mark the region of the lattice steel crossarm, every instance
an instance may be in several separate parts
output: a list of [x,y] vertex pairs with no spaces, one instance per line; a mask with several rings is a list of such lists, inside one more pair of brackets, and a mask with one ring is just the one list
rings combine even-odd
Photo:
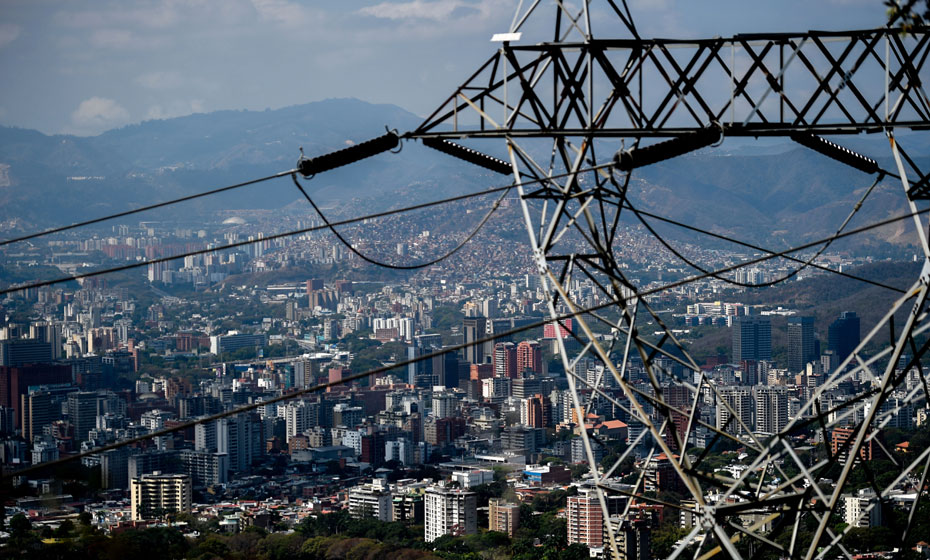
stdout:
[[507,42],[410,136],[447,138],[588,136],[603,137],[677,136],[718,122],[729,136],[787,135],[799,129],[828,135],[880,131],[888,126],[926,129],[930,120],[930,101],[923,87],[924,64],[930,51],[930,36],[924,27],[903,36],[900,29],[880,29],[836,32],[820,31],[792,34],[754,34],[698,40],[645,39],[593,39],[524,45]]

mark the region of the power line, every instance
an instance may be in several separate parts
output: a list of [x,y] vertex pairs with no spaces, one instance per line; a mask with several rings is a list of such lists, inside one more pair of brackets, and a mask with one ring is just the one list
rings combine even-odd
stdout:
[[[586,314],[616,305],[614,300],[557,316],[548,318],[469,342],[455,345],[411,359],[348,376],[338,381],[329,382],[274,397],[268,400],[244,405],[240,407],[118,442],[114,443],[49,462],[31,466],[6,475],[8,477],[21,475],[47,468],[149,439],[166,435],[202,424],[256,409],[263,406],[289,400],[373,375],[375,375],[437,357],[475,345],[482,344],[546,325],[550,323],[561,323],[567,319]],[[930,208],[888,219],[790,249],[673,282],[636,293],[636,297],[641,298],[740,268],[810,248],[837,239],[850,236],[929,212]]]
[[[805,261],[792,257],[786,257],[801,264],[801,265],[780,278],[760,283],[749,283],[731,279],[723,276],[715,275],[713,277],[730,284],[741,287],[755,288],[772,286],[788,280],[809,267],[813,266],[814,261],[828,249],[834,239],[831,238],[818,249],[815,254]],[[663,237],[642,217],[641,212],[626,199],[624,206],[633,212],[642,224],[662,245],[679,259],[688,265],[703,273],[710,271],[697,264],[677,250]],[[840,226],[835,233],[841,233],[862,206],[865,200],[884,176],[880,173],[879,175],[855,205],[853,209]],[[884,284],[850,275],[844,275],[858,280],[876,285],[896,292],[904,293],[904,291]],[[713,235],[709,232],[696,227],[688,227],[690,229],[709,235]],[[818,268],[843,275],[843,273],[818,265]],[[730,240],[746,247],[751,245],[735,240]],[[756,248],[765,252],[772,253],[772,251]]]
[[[774,251],[707,230],[702,229],[640,209],[636,210],[641,214],[657,220],[702,234],[766,253],[774,254]],[[848,273],[844,271],[835,270],[825,266],[815,263],[811,263],[810,267],[818,269],[855,280],[873,285],[903,294],[904,290],[875,281]],[[783,255],[782,258],[803,264],[805,261],[799,258],[788,255]],[[631,210],[633,209],[625,202],[625,207]]]
[[511,189],[505,189],[479,223],[467,237],[444,255],[425,262],[413,265],[396,265],[376,260],[364,254],[357,249],[334,228],[320,209],[298,181],[296,174],[291,174],[292,179],[295,185],[317,213],[324,223],[340,242],[361,259],[371,264],[381,267],[396,270],[413,270],[425,268],[438,263],[452,256],[465,246],[484,226],[498,208]]
[[636,293],[639,297],[643,297],[674,288],[717,275],[777,258],[783,258],[793,253],[812,248],[825,243],[889,225],[896,222],[909,219],[930,212],[929,207],[868,225],[841,233],[835,234],[830,237],[811,242],[782,251],[763,256],[740,263],[686,278],[666,284],[662,286]]
[[126,211],[85,221],[46,230],[11,239],[0,241],[0,246],[28,240],[48,235],[99,223],[113,219],[143,212],[203,197],[252,185],[293,174],[298,170],[293,169],[267,176],[207,191]]
[[[422,203],[401,208],[373,213],[359,217],[332,222],[328,225],[314,226],[271,235],[258,239],[242,241],[178,254],[109,268],[11,287],[0,290],[0,295],[91,277],[138,268],[149,265],[220,251],[236,248],[253,244],[327,229],[337,226],[345,225],[388,216],[482,196],[512,189],[514,185],[510,184],[503,186],[495,187],[479,192],[453,196],[434,201]],[[609,167],[613,164],[603,164],[574,172],[569,172],[540,179],[526,181],[522,184],[531,184],[545,182],[577,173],[594,171]]]

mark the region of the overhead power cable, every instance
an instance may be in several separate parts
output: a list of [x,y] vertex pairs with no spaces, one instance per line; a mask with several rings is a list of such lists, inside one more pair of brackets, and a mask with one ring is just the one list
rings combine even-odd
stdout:
[[[765,253],[774,254],[775,251],[727,236],[687,224],[640,209],[635,209],[626,201],[624,207],[639,214],[704,235],[739,245]],[[869,284],[902,294],[907,291],[886,284],[831,268],[815,263],[810,263],[810,267]],[[790,255],[783,255],[782,258],[803,264],[807,261]]]
[[[717,279],[736,286],[753,288],[768,287],[784,282],[800,273],[807,268],[828,249],[836,237],[831,237],[812,256],[790,272],[779,278],[761,283],[753,283],[743,282],[718,275],[712,275]],[[637,209],[627,200],[626,205],[637,217],[642,224],[664,247],[689,266],[703,273],[708,273],[709,271],[688,258],[675,248],[665,239],[645,220]],[[838,228],[835,235],[840,234],[859,210],[869,195],[882,179],[884,174],[879,174]]]
[[499,207],[504,199],[511,189],[504,189],[480,222],[464,240],[443,255],[425,262],[412,265],[397,265],[376,260],[362,253],[337,231],[299,182],[295,174],[291,174],[293,181],[301,193],[310,204],[329,229],[343,245],[360,258],[369,263],[381,267],[396,270],[413,270],[425,268],[438,263],[452,256],[466,245],[483,227]]
[[53,228],[11,239],[0,241],[0,246],[28,240],[81,227],[92,225],[106,221],[176,204],[260,183],[273,179],[284,177],[292,174],[298,169],[293,169],[267,176],[227,186],[199,193],[130,210],[64,226]]
[[[202,424],[256,409],[260,407],[296,398],[342,384],[410,365],[464,349],[474,345],[483,344],[552,323],[561,323],[566,320],[616,305],[616,301],[610,300],[603,303],[545,319],[468,342],[455,345],[411,359],[380,367],[361,373],[349,375],[337,381],[333,381],[277,396],[264,401],[244,405],[240,407],[159,430],[144,435],[113,443],[53,461],[32,466],[7,474],[6,477],[19,476],[118,448],[156,437],[164,436]],[[636,297],[642,298],[743,267],[748,266],[814,247],[834,239],[846,237],[930,212],[930,208],[888,219],[783,251],[686,278],[636,293]]]
[[[511,190],[513,185],[509,184],[478,192],[464,194],[396,209],[378,212],[358,217],[332,222],[328,225],[314,226],[266,236],[260,239],[241,241],[215,247],[202,249],[114,267],[65,276],[54,279],[36,282],[0,289],[0,295],[91,277],[143,267],[148,265],[231,249],[322,230],[337,226],[346,225],[463,200]],[[523,184],[539,183],[575,174],[573,171],[540,179],[523,181]],[[596,171],[610,166],[610,164],[604,164],[581,170],[577,172]]]

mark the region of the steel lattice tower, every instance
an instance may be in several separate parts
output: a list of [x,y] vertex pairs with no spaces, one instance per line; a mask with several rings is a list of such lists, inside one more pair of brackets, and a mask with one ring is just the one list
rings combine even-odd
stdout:
[[[593,434],[580,430],[598,499],[606,520],[609,496],[620,494],[691,516],[697,522],[671,555],[743,558],[763,548],[791,558],[851,557],[842,544],[844,533],[830,528],[853,468],[866,463],[846,459],[833,485],[820,479],[841,457],[852,458],[882,444],[875,434],[905,407],[927,405],[928,387],[921,361],[928,348],[927,290],[930,283],[930,248],[917,205],[930,196],[930,182],[895,140],[894,130],[930,128],[930,103],[922,85],[930,35],[922,28],[903,36],[900,29],[748,35],[696,40],[662,40],[641,38],[624,3],[586,0],[580,8],[538,1],[521,3],[507,32],[496,36],[500,48],[409,137],[493,170],[513,174],[536,267],[554,321],[586,308],[571,286],[574,279],[588,279],[611,304],[573,317],[581,331],[577,338],[555,329],[576,419],[581,424],[598,401],[608,403],[644,429],[611,468],[599,469],[592,448]],[[624,249],[617,236],[621,212],[637,212],[627,196],[634,169],[717,143],[725,136],[784,136],[869,174],[897,175],[905,190],[925,259],[921,275],[843,363],[828,375],[789,423],[774,435],[758,435],[747,422],[742,399],[711,382],[639,289],[623,272]],[[615,483],[612,475],[638,444],[649,450],[642,463],[660,463],[689,497],[688,502],[670,503],[644,493],[646,468],[631,489]],[[708,451],[696,450],[693,436],[699,429],[712,434],[712,442],[731,439],[746,448],[749,465],[737,476],[725,477],[703,466]],[[823,139],[820,135],[864,133],[886,133],[897,165],[896,174],[884,171],[873,161]],[[903,480],[924,488],[930,452],[897,460],[894,482],[875,489],[877,497],[861,515],[888,502],[890,490]],[[792,448],[789,433],[805,429],[828,445],[835,431],[846,436],[836,453],[811,464]],[[449,141],[460,139],[504,140],[511,162],[490,161]],[[625,510],[606,523],[608,547],[618,559],[633,500],[628,500]],[[865,379],[867,391],[843,402],[830,398],[833,389],[851,379]],[[726,419],[721,427],[700,418],[698,403],[711,398]],[[606,39],[594,36],[593,23],[624,31],[625,37]],[[591,360],[603,365],[605,373],[593,379],[578,368]],[[645,320],[663,332],[656,343],[640,333]],[[554,12],[554,23],[537,43],[529,39]],[[909,511],[907,533],[921,500],[920,491]],[[892,320],[897,311],[907,311],[905,324]],[[635,380],[628,365],[635,362],[638,370]]]

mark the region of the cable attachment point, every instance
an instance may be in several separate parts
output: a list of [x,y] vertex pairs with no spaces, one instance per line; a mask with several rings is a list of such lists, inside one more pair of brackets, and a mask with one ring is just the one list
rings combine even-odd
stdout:
[[622,150],[617,152],[613,159],[614,166],[621,171],[629,171],[636,168],[650,165],[688,153],[714,144],[723,138],[723,128],[712,125],[692,133],[686,134],[655,144],[641,148],[635,147],[629,150]]
[[309,177],[318,173],[353,163],[396,148],[400,142],[399,135],[394,131],[388,131],[386,134],[368,141],[353,145],[343,149],[313,158],[303,158],[298,161],[297,169],[299,173],[305,177]]
[[398,154],[402,152],[403,148],[403,142],[400,140],[406,139],[406,134],[401,136],[396,128],[391,129],[385,124],[385,130],[387,134],[392,134],[398,137],[398,143],[397,148],[390,151],[393,154]]

